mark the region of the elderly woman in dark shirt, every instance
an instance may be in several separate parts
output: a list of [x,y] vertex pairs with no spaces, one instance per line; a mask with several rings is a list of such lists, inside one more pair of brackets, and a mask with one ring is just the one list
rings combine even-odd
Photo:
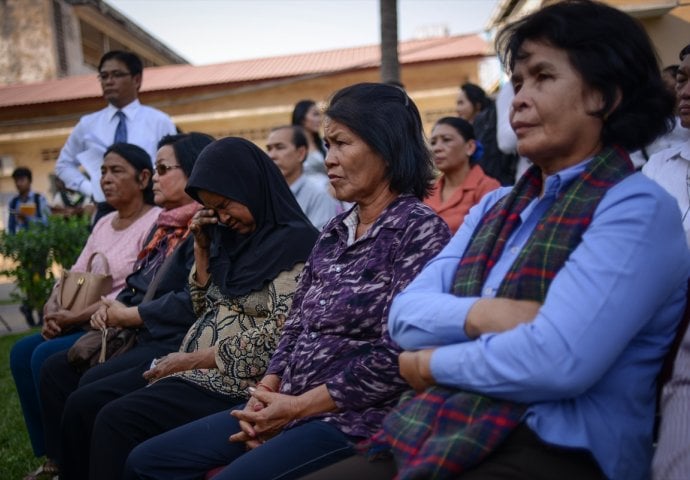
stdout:
[[355,203],[355,207],[332,220],[324,229],[304,269],[282,337],[265,375],[252,391],[252,396],[244,408],[209,416],[143,443],[130,454],[124,478],[196,478],[204,471],[228,464],[215,478],[229,478],[294,478],[354,454],[352,443],[373,433],[406,386],[398,372],[397,357],[401,349],[388,336],[386,322],[392,297],[406,286],[423,266],[450,239],[446,224],[421,202],[430,187],[433,171],[417,108],[401,88],[381,84],[358,84],[336,92],[326,112],[325,135],[329,148],[326,164],[329,178],[338,199]]

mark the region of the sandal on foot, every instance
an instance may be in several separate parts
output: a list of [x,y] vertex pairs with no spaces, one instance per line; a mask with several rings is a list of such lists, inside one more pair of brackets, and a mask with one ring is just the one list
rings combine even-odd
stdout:
[[23,480],[39,480],[43,478],[52,478],[59,474],[58,466],[52,462],[46,461],[40,466],[35,470],[24,477]]

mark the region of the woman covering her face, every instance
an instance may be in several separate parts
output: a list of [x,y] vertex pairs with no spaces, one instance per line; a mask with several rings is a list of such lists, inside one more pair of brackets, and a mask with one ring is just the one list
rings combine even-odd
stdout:
[[[83,399],[95,420],[80,427],[84,433],[79,439],[71,436],[71,450],[79,453],[70,464],[60,465],[67,478],[120,479],[127,454],[135,446],[148,438],[185,423],[245,401],[248,387],[256,383],[265,371],[290,307],[297,280],[318,233],[303,214],[278,169],[260,149],[250,142],[240,138],[225,138],[208,145],[201,153],[189,178],[186,192],[205,206],[193,218],[191,228],[194,235],[195,264],[189,278],[190,293],[197,320],[189,329],[178,351],[138,367],[149,384],[117,399],[100,392]],[[88,449],[90,445],[107,445],[107,448]]]
[[[241,479],[295,478],[354,454],[353,444],[374,432],[405,386],[398,373],[398,347],[389,337],[386,325],[391,299],[411,281],[424,264],[438,252],[450,237],[446,224],[420,201],[428,192],[433,176],[430,154],[425,144],[418,109],[401,88],[382,84],[357,84],[335,93],[326,112],[325,135],[329,148],[325,166],[337,199],[354,203],[355,207],[331,220],[324,228],[304,270],[279,344],[266,372],[244,407],[206,417],[143,443],[129,457],[124,478],[198,478],[212,468],[225,466],[216,479]],[[196,438],[193,446],[183,439]]]

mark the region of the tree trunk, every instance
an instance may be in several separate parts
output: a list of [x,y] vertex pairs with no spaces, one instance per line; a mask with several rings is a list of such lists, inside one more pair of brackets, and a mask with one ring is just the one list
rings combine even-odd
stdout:
[[398,57],[397,10],[397,0],[379,0],[380,6],[381,38],[381,82],[400,84],[400,70]]

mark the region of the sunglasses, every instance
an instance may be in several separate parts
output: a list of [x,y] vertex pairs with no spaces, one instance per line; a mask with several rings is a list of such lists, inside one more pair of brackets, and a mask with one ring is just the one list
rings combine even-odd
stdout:
[[165,175],[167,172],[173,169],[182,168],[180,165],[174,165],[156,164],[155,166],[155,170],[158,175],[161,176]]

